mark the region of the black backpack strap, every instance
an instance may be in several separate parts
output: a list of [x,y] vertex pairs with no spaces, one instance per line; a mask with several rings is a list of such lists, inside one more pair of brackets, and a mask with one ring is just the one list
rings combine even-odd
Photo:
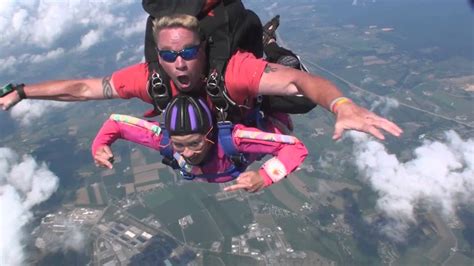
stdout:
[[157,114],[161,114],[165,109],[172,97],[171,86],[169,77],[165,73],[157,61],[148,63],[149,72],[148,83],[148,92],[153,101],[154,108]]
[[142,0],[142,6],[145,11],[149,14],[155,17],[161,17],[168,14],[180,13],[185,14],[196,16],[200,13],[205,4],[206,0],[192,0],[194,1],[186,0]]
[[214,16],[210,16],[203,18],[200,22],[201,27],[204,29],[207,38],[209,65],[209,74],[206,81],[206,91],[215,108],[217,111],[217,121],[226,121],[230,110],[230,106],[236,105],[235,104],[228,95],[227,91],[224,84],[224,80],[223,76],[226,64],[231,56],[232,41],[231,36],[231,28],[235,25],[230,25],[231,22],[238,19],[228,17],[236,12],[229,12],[231,6],[235,6],[233,10],[243,9],[243,4],[239,1],[221,1],[214,9]]
[[154,17],[149,15],[147,21],[146,26],[145,37],[144,48],[145,62],[153,62],[158,60],[157,47],[154,37],[153,30],[153,23]]
[[217,111],[217,121],[221,122],[226,121],[230,119],[234,122],[239,122],[234,119],[228,115],[231,114],[241,114],[238,106],[230,97],[225,86],[223,76],[217,69],[213,69],[207,78],[206,83],[206,91],[210,100],[213,102],[214,107]]
[[261,108],[266,114],[270,114],[274,112],[279,112],[291,114],[303,114],[308,112],[315,108],[318,104],[313,103],[310,99],[304,96],[290,96],[268,95],[264,95]]

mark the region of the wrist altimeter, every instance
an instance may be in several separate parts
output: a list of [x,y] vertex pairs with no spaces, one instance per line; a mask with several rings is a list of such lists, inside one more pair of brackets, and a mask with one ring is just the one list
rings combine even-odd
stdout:
[[0,88],[0,97],[2,97],[10,93],[15,90],[13,84],[9,83],[10,84],[7,84]]
[[2,97],[12,92],[13,91],[17,91],[18,95],[19,95],[20,99],[25,99],[27,98],[25,93],[24,90],[24,84],[14,84],[10,83],[8,84],[3,86],[0,90],[0,97]]

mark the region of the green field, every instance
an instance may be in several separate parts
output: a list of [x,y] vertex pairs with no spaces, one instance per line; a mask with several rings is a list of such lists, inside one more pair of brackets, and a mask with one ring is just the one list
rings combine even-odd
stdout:
[[111,186],[105,186],[105,188],[109,197],[116,199],[121,199],[126,196],[125,187],[121,187],[117,188],[117,187],[113,185]]
[[316,252],[329,259],[336,261],[341,261],[343,255],[341,250],[335,239],[336,235],[323,232],[315,228],[314,225],[308,224],[300,219],[293,217],[287,217],[283,218],[276,218],[277,222],[284,232],[287,239],[294,250],[311,250]]
[[225,266],[224,262],[223,261],[220,257],[220,254],[217,254],[209,252],[205,252],[203,255],[203,265],[223,266]]
[[155,209],[162,204],[172,199],[173,198],[173,194],[167,189],[159,189],[146,193],[143,197],[143,199],[147,208],[151,209],[149,210],[153,210]]
[[288,210],[287,206],[281,202],[269,191],[263,191],[265,192],[257,196],[255,196],[252,198],[259,200],[268,204],[277,206],[278,207],[283,209]]
[[204,210],[192,216],[193,224],[184,229],[184,231],[187,243],[193,242],[200,248],[204,248],[209,249],[214,241],[222,241],[223,237],[220,232],[219,229],[213,220],[209,215],[207,211]]
[[167,224],[167,228],[171,233],[171,234],[182,242],[184,243],[184,238],[181,227],[180,226],[177,220],[175,221],[177,222],[172,223],[168,225]]
[[223,201],[217,201],[213,198],[209,197],[203,202],[214,220],[217,224],[219,229],[223,233],[224,237],[229,238],[233,236],[239,235],[245,232],[244,225],[247,225],[253,221],[253,216],[246,202],[242,202],[233,200]]
[[[243,265],[247,266],[260,265],[264,265],[259,263],[260,262],[250,257],[227,254],[221,253],[219,255],[220,259],[224,262],[224,265],[229,266],[239,266]],[[210,264],[205,264],[204,262],[204,265],[212,265]]]
[[[300,204],[298,205],[303,205],[304,202],[308,202],[310,200],[307,198],[294,187],[290,182],[286,180],[286,182],[281,182],[281,185],[284,186],[287,191],[293,196],[300,201]],[[291,176],[287,178],[292,178]]]
[[[158,169],[158,174],[161,182],[168,184],[170,184],[174,183],[174,177],[172,173],[169,171],[173,171],[171,168],[168,167],[164,168]],[[178,178],[180,178],[179,174],[177,174],[178,176]]]
[[201,202],[192,195],[180,194],[174,194],[173,198],[153,208],[150,208],[152,213],[161,221],[166,225],[176,222],[179,219],[184,217],[188,215],[194,215],[202,210],[203,207]]
[[135,205],[126,210],[128,211],[127,212],[136,218],[140,220],[145,218],[149,216],[151,214],[148,209],[147,209],[140,205]]

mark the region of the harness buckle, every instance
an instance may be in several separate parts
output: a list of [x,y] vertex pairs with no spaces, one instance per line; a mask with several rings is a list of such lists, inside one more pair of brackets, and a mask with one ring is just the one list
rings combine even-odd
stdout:
[[227,111],[228,106],[228,104],[225,109],[220,107],[215,107],[218,112],[217,113],[217,118],[219,122],[226,122],[227,114],[226,109]]
[[168,88],[159,74],[160,73],[154,72],[151,76],[150,82],[151,90],[151,96],[153,100],[155,103],[156,108],[162,113],[164,110],[166,106],[161,106],[160,102],[163,102],[163,99],[168,99],[169,97]]

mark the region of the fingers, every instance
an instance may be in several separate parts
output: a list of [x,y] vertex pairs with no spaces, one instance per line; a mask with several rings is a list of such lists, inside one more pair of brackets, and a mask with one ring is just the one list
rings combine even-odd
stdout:
[[253,193],[258,191],[264,186],[264,182],[262,177],[255,171],[246,171],[248,172],[241,173],[237,179],[236,180],[236,184],[224,188],[224,191],[235,191],[240,189],[244,189],[248,192]]
[[101,167],[105,167],[111,169],[113,168],[113,166],[111,162],[110,162],[108,157],[96,156],[94,156],[94,159],[96,166]]
[[0,103],[0,105],[3,111],[7,111],[11,106],[10,104],[7,104],[7,102],[2,100]]
[[332,139],[335,140],[339,140],[342,136],[344,129],[344,128],[340,123],[336,123],[335,126],[335,128]]
[[102,152],[110,158],[113,158],[114,156],[109,146],[103,146],[102,148]]
[[224,188],[224,191],[228,192],[233,191],[235,191],[241,189],[247,189],[249,188],[249,184],[235,184]]
[[97,150],[95,155],[94,156],[94,160],[96,165],[102,167],[106,167],[110,169],[114,168],[113,167],[112,162],[113,164],[113,159],[114,157],[112,152],[109,146],[104,145]]
[[333,140],[337,140],[341,138],[345,129],[361,131],[372,135],[380,140],[386,140],[381,130],[383,130],[394,136],[399,137],[404,131],[394,123],[373,113],[366,109],[361,107],[356,106],[352,108],[352,112],[338,113],[337,120],[335,125],[335,129],[333,135]]
[[384,140],[385,138],[380,130],[381,129],[389,133],[394,136],[399,137],[403,132],[404,131],[400,128],[394,123],[386,119],[373,114],[373,117],[368,117],[367,125],[365,132],[372,134],[372,135],[381,140]]
[[13,92],[8,94],[0,98],[0,105],[3,111],[7,111],[17,103],[20,101],[19,96],[18,98],[17,93]]
[[240,189],[244,189],[246,191],[250,193],[252,193],[256,192],[260,190],[260,187],[256,186],[256,187],[251,184],[236,184],[229,186],[225,188],[224,187],[224,191],[228,192],[235,191]]
[[386,119],[382,118],[380,118],[381,120],[377,126],[382,129],[391,134],[398,137],[403,133],[403,130],[394,123]]
[[385,138],[381,131],[379,130],[374,126],[369,126],[367,130],[365,131],[368,133],[369,133],[375,137],[380,140],[385,140]]

